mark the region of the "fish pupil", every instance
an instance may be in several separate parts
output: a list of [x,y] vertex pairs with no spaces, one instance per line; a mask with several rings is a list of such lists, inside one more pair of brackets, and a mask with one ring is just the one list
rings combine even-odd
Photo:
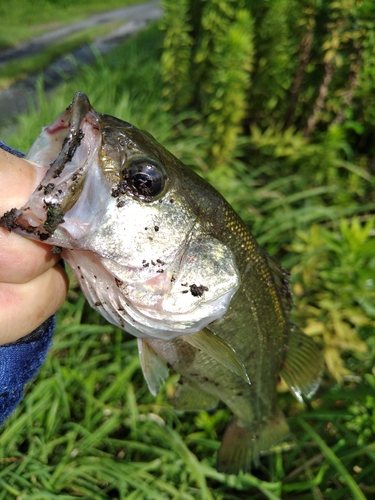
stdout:
[[161,193],[163,191],[165,183],[165,176],[160,167],[149,162],[133,162],[130,167],[126,168],[124,174],[125,179],[131,189],[141,196],[154,197]]
[[142,193],[149,194],[152,190],[153,184],[153,180],[149,175],[142,173],[137,173],[139,174],[135,174],[132,178],[132,184],[138,191]]

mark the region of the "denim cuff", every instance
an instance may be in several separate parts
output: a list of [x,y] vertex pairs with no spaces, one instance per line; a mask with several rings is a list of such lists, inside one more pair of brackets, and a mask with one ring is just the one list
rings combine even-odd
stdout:
[[25,154],[20,151],[10,147],[11,146],[8,146],[1,141],[0,142],[0,149],[4,149],[3,150],[16,156],[21,158],[25,157]]

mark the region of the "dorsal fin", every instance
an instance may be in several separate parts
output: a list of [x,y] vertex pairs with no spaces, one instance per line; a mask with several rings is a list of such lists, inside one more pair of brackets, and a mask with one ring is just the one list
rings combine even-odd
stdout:
[[276,286],[277,292],[283,307],[284,312],[289,315],[293,305],[293,297],[292,292],[290,287],[289,272],[283,268],[279,262],[273,257],[266,253],[267,260]]

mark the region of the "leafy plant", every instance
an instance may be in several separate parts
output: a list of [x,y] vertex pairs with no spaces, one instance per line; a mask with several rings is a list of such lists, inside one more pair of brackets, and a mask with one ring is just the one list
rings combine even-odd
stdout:
[[[165,89],[166,107],[176,112],[196,103],[198,109],[206,118],[207,125],[206,130],[207,151],[213,164],[223,164],[236,147],[236,139],[242,129],[241,122],[246,115],[247,103],[247,92],[250,86],[250,75],[253,53],[253,22],[250,12],[244,8],[244,0],[212,0],[204,2],[197,9],[197,2],[182,0],[178,2],[165,2],[164,28],[166,32],[164,40],[164,49],[161,61]],[[198,18],[190,19],[196,13]]]
[[373,443],[375,438],[375,398],[373,394],[375,394],[375,375],[370,373],[364,375],[371,393],[367,394],[362,404],[351,404],[348,409],[353,417],[348,421],[346,425],[348,429],[358,434],[358,445],[364,445]]
[[165,97],[166,109],[172,109],[175,113],[184,109],[187,105],[191,104],[193,96],[193,87],[190,74],[191,72],[191,56],[193,41],[191,34],[191,28],[187,0],[176,2],[172,0],[164,0],[163,7],[165,11],[162,28],[166,30],[163,46],[164,48],[161,59],[161,63],[163,70],[163,96]]
[[361,328],[367,326],[375,327],[375,309],[373,301],[375,289],[375,241],[372,237],[375,219],[371,218],[362,225],[356,217],[349,224],[344,218],[340,224],[339,231],[333,231],[314,224],[309,231],[298,231],[298,238],[290,247],[290,251],[298,257],[298,262],[292,270],[294,292],[298,299],[297,319],[300,323],[305,325],[304,331],[311,335],[320,335],[323,341],[326,364],[329,371],[339,381],[350,372],[345,367],[340,355],[343,351],[362,352],[366,350],[366,346],[358,334]]
[[[235,12],[233,21],[220,38],[216,33],[216,44],[210,59],[203,54],[198,52],[196,56],[197,61],[202,60],[206,65],[207,59],[211,62],[212,66],[208,73],[208,81],[201,98],[204,103],[201,110],[207,117],[207,122],[209,129],[208,141],[210,145],[211,164],[224,164],[229,156],[235,149],[238,134],[242,131],[241,122],[246,115],[247,105],[247,92],[250,86],[250,74],[253,49],[252,38],[253,22],[248,11],[242,9]],[[202,23],[207,19],[203,16]]]

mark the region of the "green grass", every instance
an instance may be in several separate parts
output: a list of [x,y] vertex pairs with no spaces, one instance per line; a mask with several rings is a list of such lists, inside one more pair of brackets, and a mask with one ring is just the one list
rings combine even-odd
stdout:
[[[356,330],[369,349],[365,352],[346,351],[341,355],[351,374],[339,384],[327,375],[315,397],[310,402],[298,403],[290,393],[280,392],[279,405],[286,415],[293,433],[292,439],[261,457],[261,466],[250,474],[227,476],[214,470],[215,455],[231,414],[223,405],[213,412],[176,414],[171,408],[170,399],[177,377],[173,372],[161,392],[155,399],[149,394],[141,373],[135,339],[108,324],[88,307],[73,281],[68,300],[58,313],[54,346],[36,381],[29,385],[24,401],[7,423],[0,436],[0,499],[119,499],[232,500],[236,499],[339,500],[371,498],[374,492],[375,445],[375,374],[373,370],[375,358],[374,325],[364,323]],[[86,92],[96,109],[123,118],[153,133],[157,139],[186,162],[219,186],[225,185],[224,171],[210,171],[205,154],[203,119],[195,114],[173,116],[165,112],[160,97],[162,87],[159,64],[161,35],[154,26],[120,47],[105,59],[99,58],[94,68],[83,68],[75,80],[64,83],[47,101],[40,84],[40,108],[20,117],[18,132],[12,137],[2,135],[2,139],[25,152],[35,139],[42,125],[50,123],[69,103],[76,90]],[[247,169],[237,160],[233,158],[232,173],[227,175],[226,194],[246,219],[258,219],[258,230],[276,231],[284,216],[285,224],[279,232],[283,242],[276,244],[277,233],[262,233],[264,242],[279,249],[285,260],[309,269],[309,262],[302,259],[317,255],[333,275],[323,267],[319,268],[319,279],[341,292],[343,288],[340,275],[335,274],[344,261],[354,269],[349,250],[342,246],[344,256],[340,257],[340,244],[326,234],[318,234],[336,253],[319,254],[312,235],[300,241],[294,232],[309,231],[312,220],[337,224],[340,216],[356,213],[352,205],[337,202],[332,209],[332,189],[324,186],[311,189],[303,178],[279,177],[279,165]],[[348,242],[354,242],[357,228],[353,225],[341,231],[349,233]],[[316,307],[318,293],[313,284],[307,295]],[[355,277],[351,278],[349,294],[356,290]],[[363,213],[365,205],[358,205],[358,213]],[[357,266],[364,268],[363,259]]]
[[129,5],[143,3],[139,0],[108,0],[105,2],[98,0],[66,0],[57,2],[46,0],[3,0],[0,4],[0,17],[2,21],[3,28],[0,35],[0,50],[14,46],[25,41],[31,37],[59,27],[65,24],[75,22],[84,19],[90,15]]
[[202,412],[177,416],[167,402],[176,378],[173,374],[155,400],[148,392],[141,374],[135,339],[108,324],[88,308],[82,296],[72,290],[70,298],[59,312],[54,346],[37,380],[29,388],[23,403],[9,420],[0,437],[0,499],[20,498],[31,499],[51,498],[124,499],[243,499],[348,498],[363,499],[373,486],[371,479],[375,462],[375,444],[357,446],[354,435],[344,426],[349,416],[342,406],[335,407],[342,398],[359,400],[361,396],[353,388],[345,390],[336,387],[332,394],[328,388],[321,390],[314,404],[316,409],[293,402],[289,395],[280,395],[280,402],[287,414],[300,416],[289,418],[295,437],[289,444],[277,447],[273,453],[262,458],[260,469],[237,477],[218,473],[214,468],[215,454],[223,431],[231,416],[224,407],[213,413]]

